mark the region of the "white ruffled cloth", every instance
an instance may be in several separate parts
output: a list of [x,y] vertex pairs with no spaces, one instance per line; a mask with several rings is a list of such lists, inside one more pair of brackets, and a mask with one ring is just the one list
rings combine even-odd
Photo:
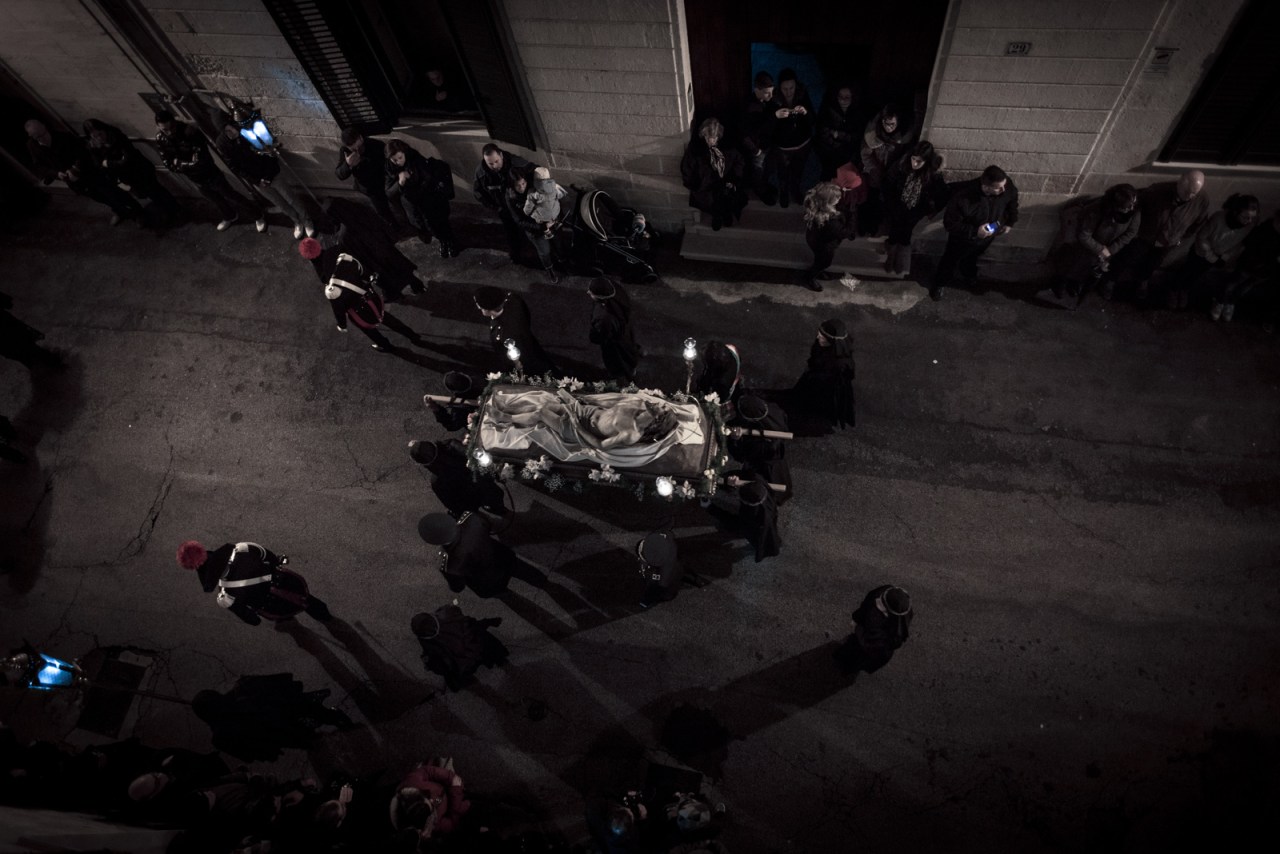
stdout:
[[588,460],[618,468],[638,468],[658,459],[675,446],[704,443],[701,412],[697,403],[677,404],[645,392],[574,395],[566,390],[533,389],[515,386],[495,388],[481,412],[480,445],[490,451],[526,451],[535,446],[563,463]]

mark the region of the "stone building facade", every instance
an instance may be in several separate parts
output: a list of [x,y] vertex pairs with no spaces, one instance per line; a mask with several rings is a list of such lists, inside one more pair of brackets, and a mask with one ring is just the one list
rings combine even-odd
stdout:
[[[1011,173],[1023,193],[1026,217],[1008,251],[1031,257],[1048,246],[1062,200],[1123,180],[1142,185],[1174,175],[1185,166],[1160,162],[1162,152],[1250,0],[1072,0],[949,0],[939,41],[922,129],[946,157],[949,179],[969,177],[994,161]],[[151,136],[151,105],[139,95],[174,95],[172,82],[138,46],[139,26],[162,37],[200,88],[253,99],[286,143],[289,163],[319,194],[339,188],[332,171],[340,127],[262,0],[8,0],[0,5],[0,63],[22,93],[73,127],[93,115],[140,137]],[[679,179],[679,163],[696,109],[686,5],[696,0],[489,0],[529,117],[534,147],[507,147],[553,168],[561,182],[598,185],[670,229],[695,221]],[[482,123],[403,121],[393,132],[452,162],[463,200],[481,147],[490,138]],[[1260,196],[1268,210],[1280,202],[1280,171],[1244,166],[1205,166],[1214,200],[1241,189]]]

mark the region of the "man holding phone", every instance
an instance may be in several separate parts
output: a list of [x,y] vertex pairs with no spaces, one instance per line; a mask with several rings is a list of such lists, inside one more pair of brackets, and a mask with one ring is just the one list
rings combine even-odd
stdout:
[[964,287],[971,287],[977,280],[977,260],[997,237],[1009,233],[1018,218],[1018,191],[1011,179],[999,166],[993,165],[987,167],[979,178],[957,183],[944,214],[944,228],[948,235],[948,241],[930,289],[930,296],[935,302],[942,299],[946,288],[952,281],[958,268]]

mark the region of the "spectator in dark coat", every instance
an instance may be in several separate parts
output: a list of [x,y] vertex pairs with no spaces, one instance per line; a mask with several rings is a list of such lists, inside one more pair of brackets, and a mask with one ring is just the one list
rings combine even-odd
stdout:
[[860,149],[860,135],[864,126],[858,119],[853,88],[846,85],[827,91],[816,120],[815,147],[821,166],[820,180],[831,180],[839,166],[858,158]]
[[724,149],[720,147],[724,132],[723,126],[716,118],[708,118],[700,125],[697,137],[689,144],[681,161],[681,173],[684,186],[690,191],[689,205],[711,215],[711,229],[717,230],[739,218],[747,203],[747,193],[743,185],[744,165],[741,153],[734,148]]
[[1137,209],[1138,192],[1131,184],[1117,184],[1107,190],[1103,197],[1084,206],[1080,213],[1074,241],[1063,244],[1054,255],[1057,276],[1054,286],[1054,295],[1061,299],[1065,293],[1077,299],[1076,306],[1082,303],[1092,285],[1107,275],[1112,259],[1137,235],[1141,221],[1141,213]]
[[881,222],[884,180],[890,167],[909,150],[916,137],[917,128],[908,121],[909,117],[893,105],[887,105],[869,121],[864,131],[861,146],[861,158],[862,172],[869,188],[868,198],[860,212],[860,231],[864,234],[878,234]]
[[1228,323],[1233,319],[1236,303],[1257,292],[1263,291],[1264,330],[1274,331],[1275,320],[1280,304],[1280,209],[1270,219],[1254,228],[1244,240],[1243,250],[1233,274],[1225,278],[1214,296],[1218,319]]
[[1181,175],[1177,181],[1158,182],[1139,191],[1138,208],[1141,218],[1138,234],[1110,263],[1110,271],[1103,285],[1103,296],[1110,298],[1115,286],[1133,286],[1135,300],[1144,301],[1148,295],[1152,276],[1158,270],[1169,269],[1186,254],[1184,243],[1194,235],[1209,215],[1210,201],[1204,190],[1205,174],[1198,170],[1189,170]]
[[589,336],[589,340],[600,347],[604,364],[611,377],[624,385],[634,381],[637,365],[643,351],[635,338],[631,323],[631,300],[626,291],[619,285],[606,278],[593,279],[588,290],[593,302]]
[[[540,264],[549,281],[554,284],[559,282],[559,276],[555,268],[557,260],[551,224],[534,219],[533,212],[538,209],[534,187],[534,174],[541,172],[546,174],[544,181],[549,181],[554,189],[555,184],[545,167],[536,167],[531,174],[513,172],[510,186],[506,189],[506,203],[513,221],[534,248]],[[550,191],[555,196],[555,189]]]
[[1018,219],[1018,191],[1011,179],[1000,167],[991,164],[978,178],[955,185],[944,216],[944,227],[949,237],[929,292],[935,302],[942,299],[958,268],[966,287],[971,287],[977,281],[977,260],[990,246],[996,237],[1009,233]]
[[239,219],[239,211],[243,210],[255,220],[262,221],[265,230],[265,212],[260,202],[246,197],[234,190],[214,161],[203,133],[195,126],[178,121],[170,111],[162,110],[154,114],[157,126],[156,145],[161,161],[170,172],[190,179],[204,197],[217,207],[220,217],[216,230],[223,231]]
[[175,198],[158,180],[155,167],[132,143],[120,129],[95,119],[85,120],[84,127],[90,155],[101,169],[108,180],[128,186],[130,192],[135,196],[152,201],[163,222],[170,222],[180,214],[181,210]]
[[366,196],[377,213],[391,225],[395,222],[388,198],[386,184],[386,155],[384,142],[375,138],[366,137],[353,127],[342,130],[338,161],[335,170],[336,177],[343,182],[351,177],[355,189]]
[[778,191],[768,183],[769,164],[775,147],[778,122],[787,111],[775,96],[774,80],[768,72],[761,71],[755,76],[752,94],[746,100],[740,120],[741,140],[751,188],[766,205],[774,205],[778,199]]
[[424,244],[431,244],[433,237],[439,239],[438,251],[442,259],[458,255],[459,248],[450,223],[450,201],[455,193],[451,169],[444,161],[431,157],[425,157],[401,140],[393,139],[386,144],[385,185],[388,196],[399,196],[407,218]]
[[942,158],[936,154],[931,143],[922,140],[917,142],[908,154],[900,158],[887,169],[882,186],[883,209],[887,234],[885,272],[905,277],[910,274],[913,231],[922,218],[934,216],[945,207],[948,193],[941,174]]
[[1182,310],[1188,307],[1191,289],[1202,282],[1207,283],[1215,299],[1211,314],[1213,321],[1221,319],[1223,303],[1218,298],[1226,284],[1236,276],[1236,263],[1244,251],[1244,242],[1256,223],[1260,207],[1258,199],[1252,195],[1234,194],[1224,202],[1222,209],[1214,214],[1198,229],[1192,249],[1178,274],[1173,279],[1167,302],[1168,309]]
[[905,590],[891,585],[883,585],[870,591],[852,615],[854,630],[835,655],[845,673],[853,675],[860,671],[871,673],[886,665],[894,653],[908,640],[909,626],[914,616],[910,597]]
[[782,108],[776,125],[773,167],[776,173],[779,192],[778,200],[781,207],[787,207],[792,200],[800,204],[804,198],[803,178],[811,149],[814,123],[814,109],[806,89],[798,80],[794,69],[786,68],[780,72],[776,96]]
[[[217,150],[232,172],[251,186],[258,195],[280,208],[294,224],[293,239],[300,239],[304,236],[315,236],[314,224],[305,203],[298,195],[291,182],[282,176],[279,155],[273,151],[259,151],[242,135],[238,126],[227,120],[216,142]],[[265,231],[267,226],[265,218],[260,217],[255,224],[259,232]]]
[[72,134],[61,131],[51,132],[42,122],[31,120],[24,123],[28,139],[28,151],[34,172],[46,185],[60,179],[75,193],[89,197],[111,208],[113,212],[111,224],[116,225],[124,219],[138,216],[142,210],[137,201],[119,187],[90,155],[85,140]]
[[844,240],[854,238],[856,231],[856,214],[851,205],[840,205],[845,195],[841,187],[831,182],[821,182],[809,191],[804,200],[804,219],[806,226],[805,239],[815,258],[805,276],[805,286],[814,291],[823,291],[823,286],[818,280],[832,264],[837,249]]
[[527,175],[531,174],[534,164],[520,157],[510,154],[492,142],[482,148],[482,160],[476,169],[473,180],[473,192],[476,199],[482,206],[499,216],[508,241],[510,258],[513,262],[518,261],[524,237],[507,202],[507,191],[513,181],[513,175],[517,173]]

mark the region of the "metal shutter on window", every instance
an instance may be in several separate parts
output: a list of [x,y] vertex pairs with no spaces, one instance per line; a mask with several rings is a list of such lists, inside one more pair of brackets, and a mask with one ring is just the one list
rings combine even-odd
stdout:
[[1280,4],[1270,0],[1252,0],[1239,19],[1163,155],[1165,160],[1214,164],[1280,165],[1280,148],[1277,144],[1277,124],[1280,116]]
[[398,114],[399,105],[392,88],[369,50],[355,16],[347,3],[318,0],[263,0],[264,4],[339,125],[344,128],[356,127],[367,133],[384,133],[390,130]]
[[440,5],[492,139],[531,149],[536,148],[533,132],[525,111],[524,98],[516,84],[495,14],[488,0],[441,0]]

